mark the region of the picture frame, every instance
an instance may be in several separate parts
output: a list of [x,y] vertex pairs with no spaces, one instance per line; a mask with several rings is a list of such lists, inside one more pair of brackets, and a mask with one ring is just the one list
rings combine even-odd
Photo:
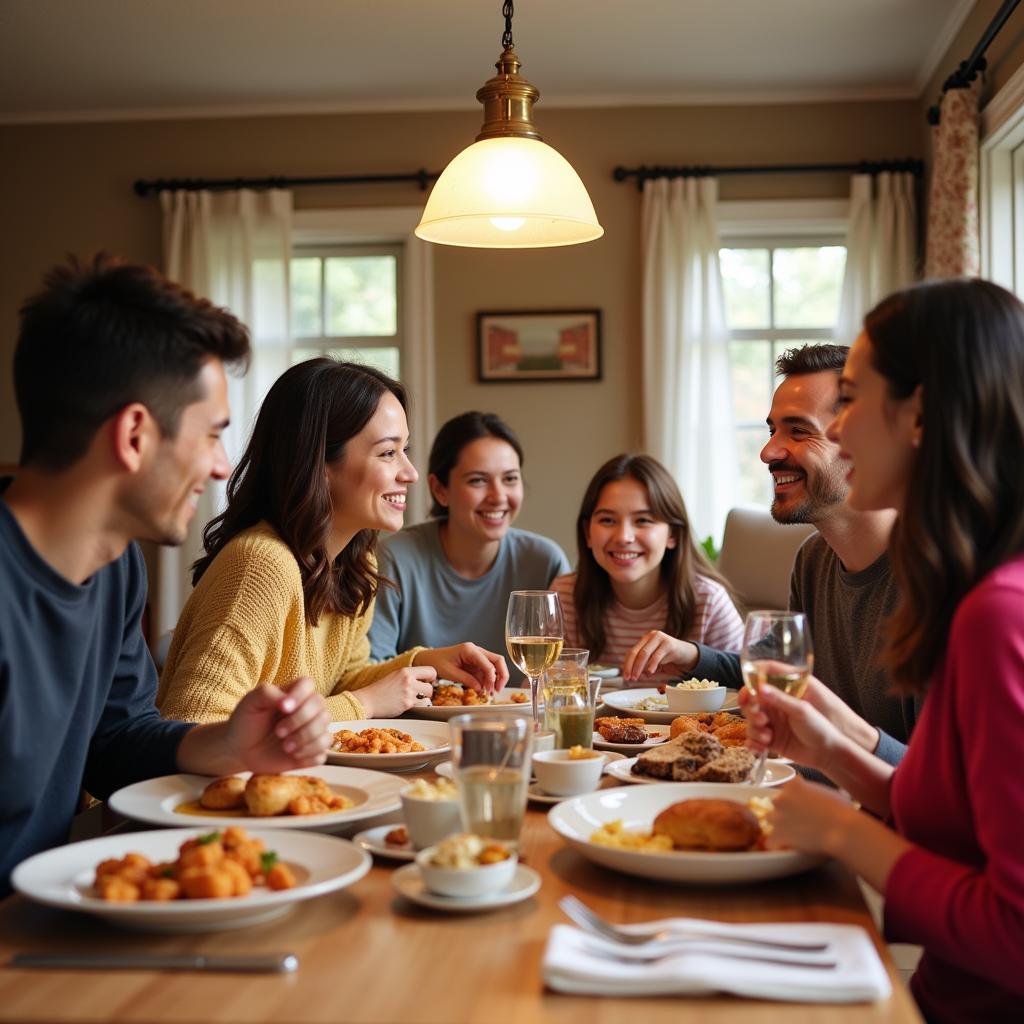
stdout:
[[477,352],[478,380],[485,383],[543,381],[601,381],[601,311],[597,309],[577,310],[542,310],[483,312],[477,313]]

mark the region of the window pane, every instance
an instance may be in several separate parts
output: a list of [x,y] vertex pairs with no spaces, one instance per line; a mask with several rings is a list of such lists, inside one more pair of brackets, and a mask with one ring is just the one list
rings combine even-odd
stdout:
[[767,327],[771,326],[769,316],[769,251],[765,249],[734,249],[724,248],[719,250],[720,263],[724,289],[727,323],[730,329]]
[[315,337],[322,335],[321,312],[320,304],[321,296],[321,260],[317,257],[301,257],[291,259],[291,320],[293,337]]
[[741,503],[768,506],[771,502],[771,479],[766,466],[760,459],[760,452],[768,439],[767,426],[759,427],[742,427],[737,429],[737,456],[739,460],[739,499]]
[[778,248],[774,250],[773,270],[775,303],[774,320],[776,327],[833,327],[838,320],[839,306],[846,255],[845,246],[817,246],[809,247]]
[[355,336],[394,336],[397,330],[396,273],[397,259],[391,255],[330,257],[325,260],[327,334],[334,337]]
[[771,370],[772,344],[763,340],[735,340],[730,342],[730,360],[732,375],[732,387],[734,415],[737,422],[752,421],[763,423],[770,407],[772,374]]

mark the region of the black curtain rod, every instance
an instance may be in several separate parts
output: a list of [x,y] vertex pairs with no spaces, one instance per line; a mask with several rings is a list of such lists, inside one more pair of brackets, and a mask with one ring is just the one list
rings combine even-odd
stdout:
[[909,158],[902,160],[880,161],[863,161],[852,163],[833,163],[718,167],[714,166],[641,166],[636,168],[616,167],[613,172],[614,181],[622,182],[632,177],[637,178],[637,186],[640,190],[645,181],[659,178],[701,177],[760,174],[825,173],[854,173],[909,172],[917,176],[923,175],[924,165],[922,160]]
[[[942,85],[942,95],[952,89],[966,88],[974,81],[978,74],[987,70],[987,61],[984,56],[986,50],[1020,2],[1020,0],[1004,0],[1003,4],[995,14],[968,58],[960,63],[955,71],[948,76]],[[940,123],[940,100],[927,111],[927,122],[934,126]]]
[[388,183],[416,183],[421,191],[426,191],[429,183],[439,177],[440,172],[429,172],[422,168],[414,173],[309,177],[292,177],[280,176],[259,178],[203,179],[202,178],[137,180],[132,184],[135,194],[145,197],[154,192],[169,190],[197,191],[201,190],[220,191],[243,189],[272,189],[322,185],[354,185]]

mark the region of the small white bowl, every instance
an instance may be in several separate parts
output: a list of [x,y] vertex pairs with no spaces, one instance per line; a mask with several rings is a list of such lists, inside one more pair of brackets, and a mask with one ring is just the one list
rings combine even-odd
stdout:
[[592,791],[598,786],[606,762],[601,752],[591,751],[596,756],[578,759],[570,759],[568,750],[561,749],[541,752],[533,755],[532,765],[539,787],[547,793],[557,796],[576,795]]
[[510,856],[504,860],[491,864],[462,868],[441,867],[431,863],[436,848],[432,846],[418,852],[415,860],[427,889],[440,895],[458,898],[474,898],[500,892],[510,885],[514,877],[518,858],[514,851],[510,851]]
[[447,799],[424,799],[409,794],[407,789],[399,792],[402,807],[402,811],[409,837],[414,848],[418,850],[432,846],[448,836],[462,830],[458,799],[454,797]]
[[534,732],[532,740],[534,753],[546,750],[554,749],[555,735],[554,730],[546,729]]
[[726,698],[727,690],[724,685],[706,689],[681,689],[674,685],[668,684],[665,691],[669,711],[682,714],[689,713],[702,713],[718,711],[722,706]]

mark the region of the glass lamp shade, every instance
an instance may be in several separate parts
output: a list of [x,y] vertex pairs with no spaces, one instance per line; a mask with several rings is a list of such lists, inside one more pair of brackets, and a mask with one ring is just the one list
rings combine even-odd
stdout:
[[426,241],[457,246],[491,248],[526,248],[571,245],[598,239],[604,233],[585,187],[573,168],[555,149],[536,139],[507,136],[483,139],[466,148],[451,161],[433,187],[415,234]]

